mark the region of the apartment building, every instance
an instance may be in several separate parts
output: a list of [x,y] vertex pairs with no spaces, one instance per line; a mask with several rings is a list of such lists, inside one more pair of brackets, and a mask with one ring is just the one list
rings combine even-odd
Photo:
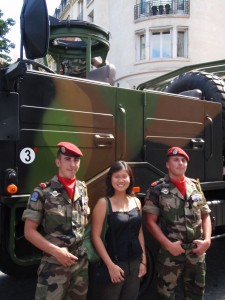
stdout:
[[196,64],[225,58],[223,37],[225,36],[225,19],[223,13],[225,10],[225,1],[217,0],[210,1],[202,0],[89,0],[61,0],[59,7],[56,8],[54,16],[60,19],[78,19],[96,23],[110,31],[111,35],[110,43],[111,47],[108,56],[108,61],[116,66],[116,85],[123,87],[132,88],[145,81],[190,64]]

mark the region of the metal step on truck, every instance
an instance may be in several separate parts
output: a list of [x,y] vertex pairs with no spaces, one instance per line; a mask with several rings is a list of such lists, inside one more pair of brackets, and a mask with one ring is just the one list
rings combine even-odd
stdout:
[[[72,20],[59,20],[48,16],[45,0],[25,0],[21,14],[21,55],[17,62],[10,65],[5,64],[0,70],[0,204],[0,271],[15,276],[34,274],[42,254],[24,238],[22,216],[32,189],[40,183],[48,180],[55,172],[54,160],[57,149],[56,144],[62,140],[74,143],[83,151],[84,156],[78,176],[87,183],[91,210],[104,190],[106,174],[110,165],[117,160],[126,160],[133,169],[135,177],[135,185],[138,189],[137,196],[143,201],[149,184],[165,174],[165,154],[168,148],[175,145],[184,148],[190,157],[187,176],[200,179],[201,185],[212,211],[214,238],[224,237],[225,217],[224,147],[225,135],[224,110],[225,88],[223,79],[225,71],[225,61],[214,62],[186,67],[139,85],[137,89],[125,89],[114,86],[115,78],[115,68],[105,60],[110,47],[109,40],[110,35],[108,31],[97,25],[82,21]],[[157,247],[150,235],[145,231],[149,271],[142,282],[139,299],[145,299],[149,293],[154,277],[155,256]],[[56,61],[56,70],[51,70],[47,65],[46,55],[50,55]],[[26,60],[22,57],[25,50]],[[43,63],[37,62],[42,57]]]

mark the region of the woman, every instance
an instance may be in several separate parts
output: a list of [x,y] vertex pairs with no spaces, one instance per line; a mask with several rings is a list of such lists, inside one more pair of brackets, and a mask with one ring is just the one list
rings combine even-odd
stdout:
[[[92,241],[102,260],[107,267],[111,281],[99,285],[95,285],[95,293],[97,288],[98,299],[123,300],[133,300],[137,299],[140,283],[140,278],[146,274],[146,269],[147,265],[145,253],[145,247],[142,226],[141,204],[138,198],[134,197],[133,192],[133,175],[130,167],[124,161],[118,161],[112,165],[107,175],[106,184],[106,196],[109,200],[109,206],[111,203],[111,212],[106,216],[107,206],[106,198],[100,198],[93,211],[92,218]],[[106,234],[106,248],[101,238],[103,224],[105,217],[108,219],[108,228]],[[90,271],[90,282],[94,282],[93,275]],[[115,261],[115,255],[119,259]]]

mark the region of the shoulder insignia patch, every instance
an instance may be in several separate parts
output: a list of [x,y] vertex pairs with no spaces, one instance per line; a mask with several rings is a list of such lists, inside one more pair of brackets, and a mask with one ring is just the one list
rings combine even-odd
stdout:
[[38,192],[34,191],[31,195],[30,197],[30,201],[36,202],[38,200],[38,196],[39,196]]

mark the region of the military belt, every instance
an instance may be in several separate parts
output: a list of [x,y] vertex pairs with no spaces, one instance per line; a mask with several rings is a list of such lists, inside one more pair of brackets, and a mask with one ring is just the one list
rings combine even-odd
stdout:
[[182,243],[181,246],[184,250],[191,250],[197,248],[197,244],[195,243]]
[[79,257],[83,257],[85,253],[85,252],[82,246],[83,242],[83,240],[81,240],[81,241],[73,243],[73,244],[68,247],[68,251],[72,254]]

